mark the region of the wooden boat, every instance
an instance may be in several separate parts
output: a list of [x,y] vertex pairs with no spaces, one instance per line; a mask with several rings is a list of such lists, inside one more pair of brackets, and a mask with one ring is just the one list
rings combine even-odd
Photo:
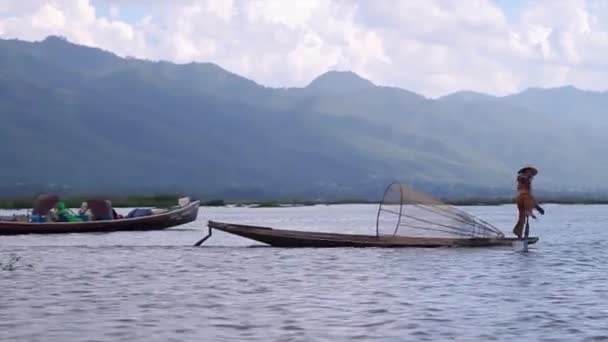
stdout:
[[376,216],[376,235],[357,235],[276,229],[265,227],[208,221],[209,234],[194,245],[199,246],[211,236],[214,229],[250,239],[277,247],[384,247],[389,248],[412,247],[476,247],[511,246],[516,242],[526,242],[531,245],[538,241],[538,237],[526,237],[522,239],[505,237],[501,230],[489,223],[463,211],[410,188],[398,182],[393,182],[386,189]]
[[194,221],[197,217],[200,201],[193,201],[165,211],[147,216],[128,218],[79,222],[18,222],[0,221],[0,235],[39,234],[80,233],[102,232],[131,231],[160,230],[185,224]]
[[[431,238],[415,237],[362,235],[327,233],[276,229],[265,227],[208,221],[209,234],[195,245],[201,245],[211,234],[212,229],[214,229],[260,242],[276,247],[378,247],[391,248],[414,247],[476,247],[511,246],[514,241],[522,241],[516,238]],[[538,241],[538,237],[528,237],[528,243],[533,244]]]

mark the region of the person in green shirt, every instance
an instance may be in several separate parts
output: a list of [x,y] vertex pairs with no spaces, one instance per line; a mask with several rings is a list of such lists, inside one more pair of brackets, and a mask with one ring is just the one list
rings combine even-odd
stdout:
[[70,209],[66,208],[65,204],[62,202],[58,202],[55,208],[56,210],[56,214],[59,220],[59,221],[66,222],[82,222],[83,220],[82,218],[74,214]]

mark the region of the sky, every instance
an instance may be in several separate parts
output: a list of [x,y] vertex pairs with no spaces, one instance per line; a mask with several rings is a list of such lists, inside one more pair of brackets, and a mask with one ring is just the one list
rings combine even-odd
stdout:
[[572,85],[582,89],[605,91],[608,87],[608,1],[596,0],[285,0],[0,0],[0,37],[37,41],[49,35],[60,35],[75,43],[103,48],[119,55],[181,63],[212,62],[264,85],[273,87],[304,86],[319,75],[329,70],[351,70],[379,85],[398,86],[433,98],[463,89],[501,95],[517,92],[530,87],[553,87]]

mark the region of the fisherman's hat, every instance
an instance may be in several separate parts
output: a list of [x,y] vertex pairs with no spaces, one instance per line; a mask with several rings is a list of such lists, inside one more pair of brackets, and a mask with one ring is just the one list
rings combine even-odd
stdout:
[[518,174],[529,173],[530,173],[534,176],[538,174],[538,170],[535,168],[530,166],[526,166],[518,171]]

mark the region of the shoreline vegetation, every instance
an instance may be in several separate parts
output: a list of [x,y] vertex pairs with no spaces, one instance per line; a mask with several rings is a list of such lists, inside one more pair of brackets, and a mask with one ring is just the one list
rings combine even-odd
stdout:
[[[216,207],[242,207],[265,208],[296,207],[319,205],[364,204],[379,204],[379,200],[374,201],[361,199],[349,199],[328,201],[320,200],[268,200],[262,201],[244,200],[240,201],[234,200],[213,199],[211,200],[201,200],[201,206]],[[71,196],[61,198],[68,208],[79,208],[81,203],[91,198],[105,198],[111,201],[113,206],[117,208],[150,207],[169,207],[177,205],[179,196],[175,195],[155,195],[153,196]],[[467,199],[442,199],[446,203],[457,206],[489,206],[514,204],[514,198],[469,198]],[[608,198],[589,198],[581,197],[573,198],[540,198],[539,203],[544,204],[590,205],[608,205]],[[0,199],[0,209],[31,209],[33,202],[33,197],[22,197],[16,198]]]

